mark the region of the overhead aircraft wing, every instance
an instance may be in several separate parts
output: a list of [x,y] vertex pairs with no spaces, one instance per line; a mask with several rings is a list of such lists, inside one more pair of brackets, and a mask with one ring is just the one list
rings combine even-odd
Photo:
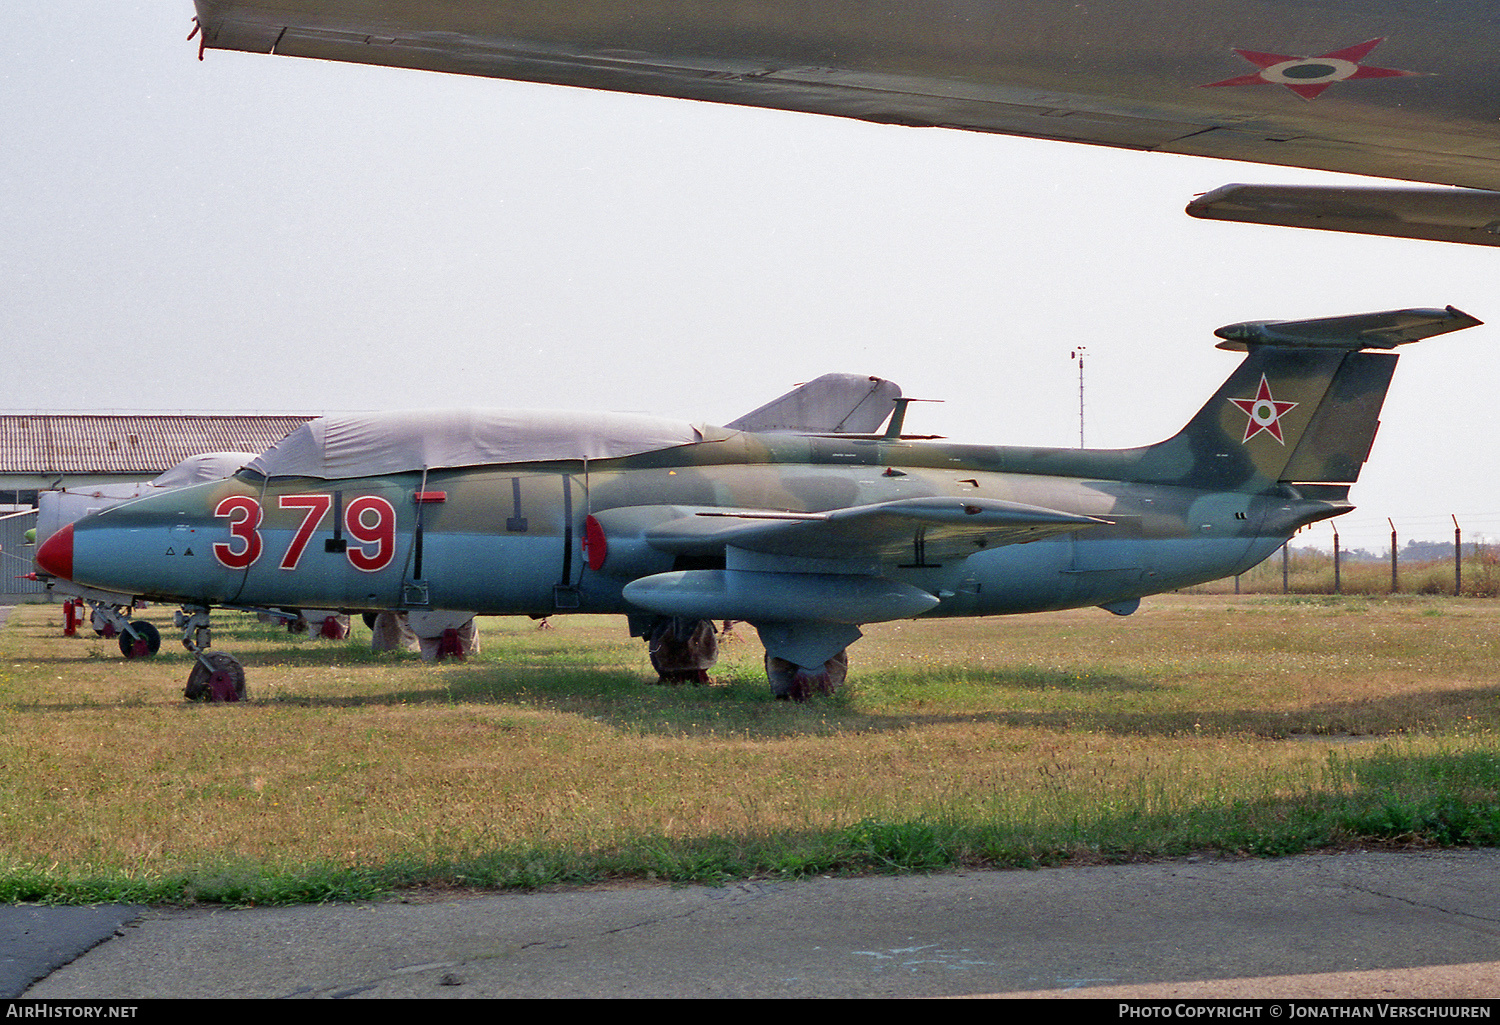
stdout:
[[621,534],[639,534],[653,548],[676,555],[712,555],[730,548],[785,558],[924,563],[973,553],[984,548],[1039,540],[1109,522],[1095,518],[999,500],[926,497],[810,513],[769,510],[702,508],[662,506],[620,508],[595,514],[606,538]]
[[1415,4],[1407,0],[1154,0],[1150,3],[1039,3],[1033,0],[589,0],[560,4],[536,0],[195,0],[204,46],[688,98],[836,115],[877,122],[943,127],[1315,168],[1489,190],[1500,189],[1500,129],[1495,82],[1500,81],[1500,10],[1484,0]]
[[1391,188],[1229,184],[1192,200],[1186,212],[1198,218],[1236,221],[1471,244],[1500,245],[1500,197],[1494,192],[1471,189],[1397,187]]

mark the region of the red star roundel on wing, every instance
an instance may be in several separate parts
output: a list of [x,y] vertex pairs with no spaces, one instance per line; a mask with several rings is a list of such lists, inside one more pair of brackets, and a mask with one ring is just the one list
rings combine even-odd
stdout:
[[1282,416],[1297,406],[1296,402],[1277,401],[1273,397],[1265,374],[1263,374],[1255,398],[1232,398],[1228,400],[1249,416],[1242,443],[1248,442],[1251,438],[1264,431],[1272,436],[1281,444],[1286,445],[1279,423]]
[[1333,84],[1347,80],[1415,76],[1423,73],[1363,65],[1362,60],[1385,39],[1381,37],[1313,57],[1268,53],[1239,49],[1234,52],[1257,67],[1256,73],[1207,84],[1202,87],[1217,87],[1274,84],[1282,85],[1306,100],[1312,100]]

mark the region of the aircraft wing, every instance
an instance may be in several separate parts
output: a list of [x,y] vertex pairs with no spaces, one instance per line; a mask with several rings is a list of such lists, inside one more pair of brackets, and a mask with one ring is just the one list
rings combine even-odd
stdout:
[[852,561],[929,563],[970,554],[987,547],[1030,542],[1106,523],[1095,518],[999,500],[924,497],[811,513],[747,509],[693,508],[667,506],[633,507],[605,511],[595,515],[605,536],[636,533],[655,549],[679,555],[712,555],[730,548],[778,557]]
[[1486,0],[1415,4],[1407,0],[1167,0],[1085,3],[987,0],[583,0],[562,4],[537,0],[195,0],[204,46],[688,98],[844,116],[877,122],[943,127],[1315,168],[1489,190],[1500,189],[1500,10]]
[[1471,189],[1395,187],[1391,188],[1229,184],[1198,197],[1189,204],[1186,211],[1195,217],[1471,244],[1500,245],[1500,195],[1490,191]]

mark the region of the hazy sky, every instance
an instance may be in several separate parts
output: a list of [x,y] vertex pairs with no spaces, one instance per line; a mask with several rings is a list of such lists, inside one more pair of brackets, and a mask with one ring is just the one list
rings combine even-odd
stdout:
[[[1500,324],[1500,251],[1192,220],[1181,209],[1195,195],[1231,181],[1338,182],[1334,175],[542,86],[217,51],[198,62],[190,1],[9,0],[0,11],[0,340],[9,373],[3,407],[12,411],[299,412],[452,405],[632,410],[721,423],[829,370],[879,374],[940,405],[913,406],[908,430],[999,444],[1077,445],[1078,380],[1070,349],[1087,345],[1087,443],[1108,448],[1148,443],[1175,433],[1234,367],[1237,356],[1214,349],[1212,331],[1223,324],[1451,304]],[[1384,546],[1392,516],[1404,538],[1451,538],[1454,512],[1470,537],[1500,538],[1500,484],[1496,484],[1497,327],[1487,326],[1405,347],[1371,459],[1353,496],[1360,509],[1338,522],[1346,544]],[[1332,540],[1325,524],[1304,541]]]

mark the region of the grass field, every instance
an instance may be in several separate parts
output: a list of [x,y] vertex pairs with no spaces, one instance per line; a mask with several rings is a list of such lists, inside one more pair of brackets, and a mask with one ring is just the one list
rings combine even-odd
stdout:
[[[1390,561],[1357,561],[1345,555],[1336,576],[1332,553],[1301,549],[1291,552],[1285,567],[1279,551],[1237,578],[1241,593],[1389,596],[1393,593]],[[1426,561],[1404,559],[1398,563],[1394,593],[1415,596],[1448,596],[1460,591],[1465,597],[1500,598],[1500,547],[1487,545],[1466,553],[1458,568],[1451,558]],[[1236,578],[1229,577],[1192,588],[1191,593],[1234,593]]]
[[623,878],[694,880],[1122,860],[1205,851],[1262,856],[1351,843],[1490,844],[1500,841],[1500,602],[1473,599],[1179,595],[1150,599],[1128,620],[1091,610],[1028,617],[877,624],[851,650],[851,681],[842,693],[801,706],[771,700],[753,631],[726,647],[711,686],[656,687],[641,643],[626,638],[622,619],[557,618],[548,632],[525,620],[482,620],[482,654],[463,664],[426,665],[413,655],[372,655],[362,626],[348,643],[295,638],[236,613],[216,614],[215,646],[245,661],[253,701],[242,706],[185,704],[180,695],[191,661],[172,638],[169,609],[148,612],[167,637],[157,659],[125,662],[113,640],[62,637],[60,606],[20,606],[0,633],[0,900],[266,903],[368,897],[403,888],[576,885]]

